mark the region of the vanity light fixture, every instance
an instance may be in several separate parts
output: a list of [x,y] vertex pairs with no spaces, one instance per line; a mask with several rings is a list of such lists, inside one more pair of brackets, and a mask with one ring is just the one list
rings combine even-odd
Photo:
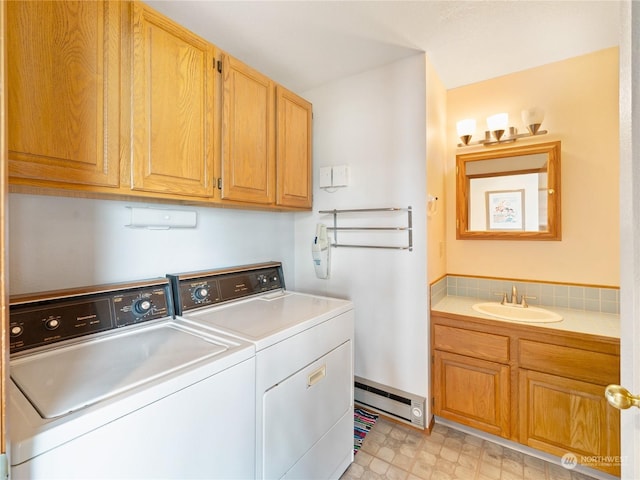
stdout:
[[[476,121],[473,119],[465,119],[457,122],[457,132],[461,142],[457,146],[462,147],[476,145],[483,145],[487,146],[502,143],[510,143],[522,138],[549,133],[545,130],[539,130],[544,118],[544,111],[536,107],[522,110],[522,119],[527,128],[528,132],[519,134],[516,128],[507,126],[509,122],[507,113],[500,113],[487,117],[487,124],[488,130],[486,130],[484,139],[471,142],[471,139],[475,133],[476,127]],[[508,135],[504,134],[508,129]]]
[[475,133],[476,127],[476,123],[475,119],[466,119],[457,122],[457,133],[461,140],[464,145],[468,145],[472,137]]
[[508,126],[508,113],[499,113],[486,118],[488,129],[491,134],[496,141],[499,142]]

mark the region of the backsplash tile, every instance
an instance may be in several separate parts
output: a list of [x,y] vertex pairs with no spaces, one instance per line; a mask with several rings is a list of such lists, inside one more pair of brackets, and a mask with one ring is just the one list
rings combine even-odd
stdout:
[[431,285],[431,298],[432,304],[436,304],[446,296],[461,296],[475,298],[486,301],[500,301],[502,294],[506,292],[509,298],[511,297],[512,285],[516,286],[519,298],[523,293],[528,297],[527,302],[532,305],[537,305],[607,313],[620,314],[620,300],[619,289],[594,287],[566,284],[552,284],[536,282],[528,282],[470,277],[455,275],[448,275]]

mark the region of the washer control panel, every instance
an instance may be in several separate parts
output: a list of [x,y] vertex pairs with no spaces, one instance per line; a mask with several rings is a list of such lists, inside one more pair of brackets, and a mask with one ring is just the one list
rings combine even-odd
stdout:
[[242,267],[209,271],[167,275],[171,282],[174,299],[175,314],[180,315],[186,311],[276,290],[285,289],[281,263],[274,263],[249,265]]
[[115,323],[117,327],[121,327],[171,315],[169,309],[170,295],[166,287],[150,288],[137,291],[120,293],[113,296],[112,299],[115,311]]
[[152,281],[129,284],[110,285],[82,290],[63,290],[32,295],[12,297],[10,301],[10,324],[9,328],[10,352],[14,353],[78,337],[172,315],[171,298],[168,281],[164,278]]

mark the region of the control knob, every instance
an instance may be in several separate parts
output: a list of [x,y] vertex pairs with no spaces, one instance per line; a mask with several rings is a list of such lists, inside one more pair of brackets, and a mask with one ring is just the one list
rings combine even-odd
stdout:
[[207,286],[202,286],[194,289],[193,294],[193,296],[194,300],[199,301],[206,299],[209,294],[209,292]]
[[14,325],[10,327],[10,336],[13,337],[17,337],[21,335],[22,334],[24,330],[23,326],[19,325]]
[[140,299],[136,301],[135,301],[133,305],[133,309],[134,313],[140,315],[144,315],[149,312],[152,306],[152,302],[147,299]]
[[56,318],[50,318],[45,321],[45,327],[49,330],[54,330],[59,327],[60,323],[60,321]]

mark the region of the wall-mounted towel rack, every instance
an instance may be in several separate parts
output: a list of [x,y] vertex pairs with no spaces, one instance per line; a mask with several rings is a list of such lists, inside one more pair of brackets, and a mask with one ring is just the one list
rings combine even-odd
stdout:
[[[360,248],[391,249],[412,251],[413,244],[412,229],[412,206],[405,208],[398,208],[394,207],[382,208],[349,209],[333,210],[320,210],[319,214],[329,214],[333,215],[333,227],[327,227],[327,230],[333,231],[334,237],[334,241],[330,246],[337,247]],[[342,244],[338,242],[338,231],[376,231],[403,232],[407,232],[407,244],[402,246],[386,245],[358,244]],[[377,213],[377,212],[407,212],[406,225],[398,226],[338,226],[338,214],[345,214]]]

